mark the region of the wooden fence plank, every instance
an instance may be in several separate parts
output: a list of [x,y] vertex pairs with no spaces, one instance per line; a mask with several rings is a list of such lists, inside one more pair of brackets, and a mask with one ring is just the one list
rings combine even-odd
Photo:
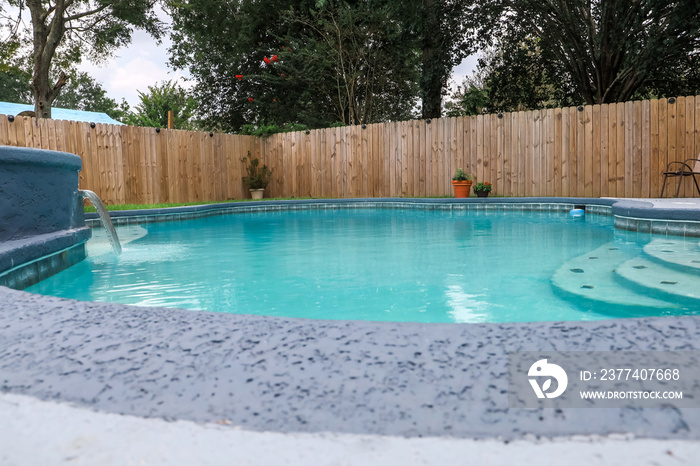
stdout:
[[[699,157],[697,148],[695,145],[695,128],[698,116],[695,112],[695,101],[696,97],[686,95],[685,100],[686,107],[685,112],[686,121],[685,128],[685,143],[684,160]],[[697,189],[695,186],[691,177],[684,177],[684,196],[687,197],[697,196]],[[690,162],[690,166],[693,167],[692,162]]]
[[661,187],[663,183],[662,174],[666,169],[668,161],[668,104],[667,99],[663,98],[658,100],[658,112],[659,116],[658,121],[658,158],[657,173],[659,180],[659,190],[652,194],[660,196]]
[[651,108],[650,101],[645,101],[640,103],[641,111],[640,115],[641,119],[641,174],[641,197],[651,197],[651,120]]
[[585,171],[584,186],[584,194],[587,198],[593,196],[593,135],[592,112],[592,106],[588,105],[584,107],[584,157],[585,161],[584,166]]
[[600,106],[600,158],[600,197],[609,197],[609,162],[608,164],[609,156],[609,106],[607,103]]
[[[676,128],[677,132],[676,138],[677,142],[676,149],[676,160],[681,162],[687,159],[685,145],[686,141],[685,137],[686,127],[686,112],[685,97],[677,97],[675,105],[677,108]],[[682,185],[679,195],[681,197],[685,197],[685,184],[681,180]]]
[[[677,111],[678,107],[677,102],[672,104],[668,101],[667,106],[667,163],[678,160],[677,153]],[[671,178],[667,184],[666,190],[670,190],[667,194],[675,194],[678,180]]]
[[625,185],[624,192],[624,196],[629,198],[634,196],[634,166],[635,146],[634,129],[635,127],[634,102],[625,102],[624,106],[625,116],[625,146],[624,169],[624,179]]
[[592,165],[591,195],[594,197],[601,197],[601,145],[602,141],[601,134],[601,106],[599,105],[590,106],[591,110],[591,118],[590,122],[591,128],[591,141],[592,145],[589,152],[589,157],[591,157]]

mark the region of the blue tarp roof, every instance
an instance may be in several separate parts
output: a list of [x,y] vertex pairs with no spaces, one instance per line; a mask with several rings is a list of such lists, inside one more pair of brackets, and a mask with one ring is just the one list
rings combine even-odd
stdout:
[[[113,119],[104,113],[74,110],[52,107],[52,119],[59,120],[68,120],[82,122],[90,122],[108,124],[123,125],[123,123]],[[5,115],[11,115],[15,116],[21,112],[29,110],[34,111],[34,105],[0,102],[0,114]]]

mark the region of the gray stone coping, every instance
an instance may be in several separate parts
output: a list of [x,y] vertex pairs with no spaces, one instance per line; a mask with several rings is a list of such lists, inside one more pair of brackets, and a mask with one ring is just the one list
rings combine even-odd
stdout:
[[627,433],[648,438],[700,439],[700,418],[696,409],[509,409],[507,403],[507,352],[537,350],[597,351],[700,350],[700,317],[670,317],[593,321],[484,324],[436,324],[290,319],[84,302],[41,296],[0,287],[0,386],[3,392],[28,395],[41,399],[69,402],[106,412],[202,422],[215,422],[261,431],[300,432],[340,432],[395,435],[411,437],[428,436],[517,439],[529,434],[547,437],[587,434]]

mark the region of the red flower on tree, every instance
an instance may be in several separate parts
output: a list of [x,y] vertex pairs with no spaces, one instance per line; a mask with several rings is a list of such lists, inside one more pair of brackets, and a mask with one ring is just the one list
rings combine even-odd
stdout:
[[240,81],[242,80],[243,76],[244,75],[235,75],[236,78]]
[[273,55],[271,60],[274,62],[277,62],[278,61],[278,57],[277,55]]
[[264,60],[265,64],[269,64],[267,65],[271,64],[271,62],[269,58],[268,57],[264,57],[263,62]]
[[249,97],[248,100],[249,102],[253,102],[255,100],[251,97]]

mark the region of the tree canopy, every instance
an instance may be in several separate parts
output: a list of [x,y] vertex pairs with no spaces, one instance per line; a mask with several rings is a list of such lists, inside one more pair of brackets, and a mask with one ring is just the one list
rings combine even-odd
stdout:
[[[155,0],[6,0],[17,13],[18,21],[9,23],[10,27],[5,27],[9,34],[8,43],[15,42],[31,43],[32,76],[30,85],[37,117],[51,118],[51,107],[68,80],[70,65],[89,59],[98,62],[105,59],[111,51],[130,42],[133,27],[143,29],[158,39],[163,31],[162,24],[154,11]],[[31,28],[23,28],[22,16],[28,9]]]
[[195,100],[181,87],[172,81],[164,81],[160,85],[148,86],[148,92],[138,91],[140,101],[134,112],[129,112],[123,121],[134,126],[156,127],[167,127],[168,121],[168,111],[174,111],[173,129],[186,129],[191,130],[195,129],[195,124],[192,120],[197,105]]
[[210,123],[219,122],[226,130],[238,130],[245,125],[302,123],[310,127],[328,126],[335,123],[352,124],[411,118],[416,110],[419,57],[412,42],[406,40],[406,28],[402,20],[404,13],[397,2],[389,0],[354,1],[338,0],[303,1],[291,4],[281,0],[189,0],[172,5],[173,29],[172,66],[187,69],[197,82],[194,91]]
[[511,44],[524,37],[535,39],[546,60],[560,66],[578,95],[588,104],[623,101],[629,99],[646,84],[663,76],[669,77],[668,69],[693,59],[700,49],[700,3],[696,0],[682,0],[671,2],[664,0],[484,0],[478,13],[482,20],[481,38],[487,41],[493,37]]

